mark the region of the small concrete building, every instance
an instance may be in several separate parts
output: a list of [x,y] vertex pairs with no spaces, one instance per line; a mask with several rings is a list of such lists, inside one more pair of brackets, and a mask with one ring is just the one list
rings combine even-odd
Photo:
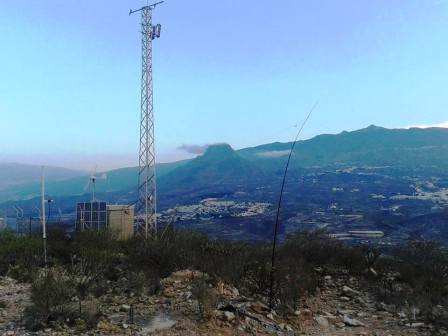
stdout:
[[108,226],[112,233],[115,234],[117,239],[124,240],[130,239],[133,235],[134,227],[134,206],[124,205],[107,205],[107,220]]

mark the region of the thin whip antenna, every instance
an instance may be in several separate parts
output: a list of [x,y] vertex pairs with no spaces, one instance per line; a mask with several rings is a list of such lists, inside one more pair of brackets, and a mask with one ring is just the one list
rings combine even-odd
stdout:
[[46,224],[45,203],[46,199],[45,198],[45,168],[46,167],[42,166],[41,185],[41,205],[42,209],[41,210],[42,230],[43,245],[44,251],[44,259],[45,267],[47,267],[47,241]]
[[276,254],[277,238],[278,234],[279,218],[283,193],[284,191],[285,183],[289,166],[294,149],[300,135],[304,127],[308,121],[312,113],[317,106],[318,102],[316,102],[310,110],[307,116],[301,125],[292,144],[291,148],[285,168],[284,174],[282,182],[280,194],[277,208],[275,225],[274,229],[274,233],[272,251],[271,261],[270,280],[270,285],[269,306],[271,310],[273,306],[273,296],[274,278],[275,268]]

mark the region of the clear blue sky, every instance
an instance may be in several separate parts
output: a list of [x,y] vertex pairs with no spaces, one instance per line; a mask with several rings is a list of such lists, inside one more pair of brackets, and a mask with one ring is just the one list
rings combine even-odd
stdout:
[[[154,12],[154,21],[162,23],[162,37],[154,43],[154,75],[157,148],[159,158],[164,161],[185,157],[189,154],[175,149],[183,144],[203,144],[226,142],[237,148],[275,141],[288,141],[295,135],[293,125],[301,121],[315,101],[320,102],[304,133],[305,138],[318,134],[357,129],[372,124],[388,127],[440,123],[448,120],[448,1],[442,0],[340,0],[286,1],[248,0],[194,1],[168,0]],[[129,7],[138,8],[147,1],[57,0],[1,0],[0,9],[0,160],[29,162],[88,168],[98,164],[101,169],[137,163],[140,77],[140,51],[139,16],[128,16]]]

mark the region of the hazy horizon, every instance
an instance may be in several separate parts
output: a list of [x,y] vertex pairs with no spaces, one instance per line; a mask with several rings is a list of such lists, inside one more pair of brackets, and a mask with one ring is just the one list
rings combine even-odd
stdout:
[[[0,155],[0,163],[13,163],[35,165],[45,165],[77,170],[82,170],[88,172],[92,171],[95,166],[98,171],[107,171],[121,168],[134,167],[138,165],[137,161],[132,154],[119,156],[107,155],[91,157],[86,158],[85,154],[78,153],[78,156],[68,156],[55,153],[52,155],[31,157],[27,158],[22,155],[10,156]],[[158,158],[158,163],[169,163],[188,159],[192,159],[204,153],[208,146],[219,144],[220,143],[212,143],[201,145],[192,145],[184,144],[178,147],[175,154],[170,153]],[[398,127],[394,129],[424,128],[430,128],[434,127],[441,128],[448,128],[448,122],[430,125],[411,125],[403,127]],[[305,139],[301,138],[300,140],[306,140],[314,138],[316,135]],[[230,144],[235,151],[245,147],[235,148]],[[344,130],[334,134],[338,134],[348,130]],[[266,144],[264,143],[259,143],[254,146]],[[297,125],[294,126],[297,131]],[[365,128],[372,125],[366,125]],[[292,138],[287,141],[292,141]],[[380,125],[373,125],[380,127]],[[81,162],[79,161],[85,159]]]

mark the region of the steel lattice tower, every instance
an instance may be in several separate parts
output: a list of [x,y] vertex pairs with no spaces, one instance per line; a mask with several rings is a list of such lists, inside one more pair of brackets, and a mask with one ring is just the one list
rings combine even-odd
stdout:
[[144,235],[147,239],[149,235],[155,235],[157,231],[156,204],[156,171],[155,140],[155,132],[153,102],[152,54],[152,40],[160,36],[161,25],[152,26],[152,10],[162,1],[154,4],[145,6],[140,9],[134,11],[130,10],[129,14],[141,11],[142,56],[141,98],[140,138],[139,151],[138,199],[136,206],[136,210],[139,215],[136,224],[135,233]]

